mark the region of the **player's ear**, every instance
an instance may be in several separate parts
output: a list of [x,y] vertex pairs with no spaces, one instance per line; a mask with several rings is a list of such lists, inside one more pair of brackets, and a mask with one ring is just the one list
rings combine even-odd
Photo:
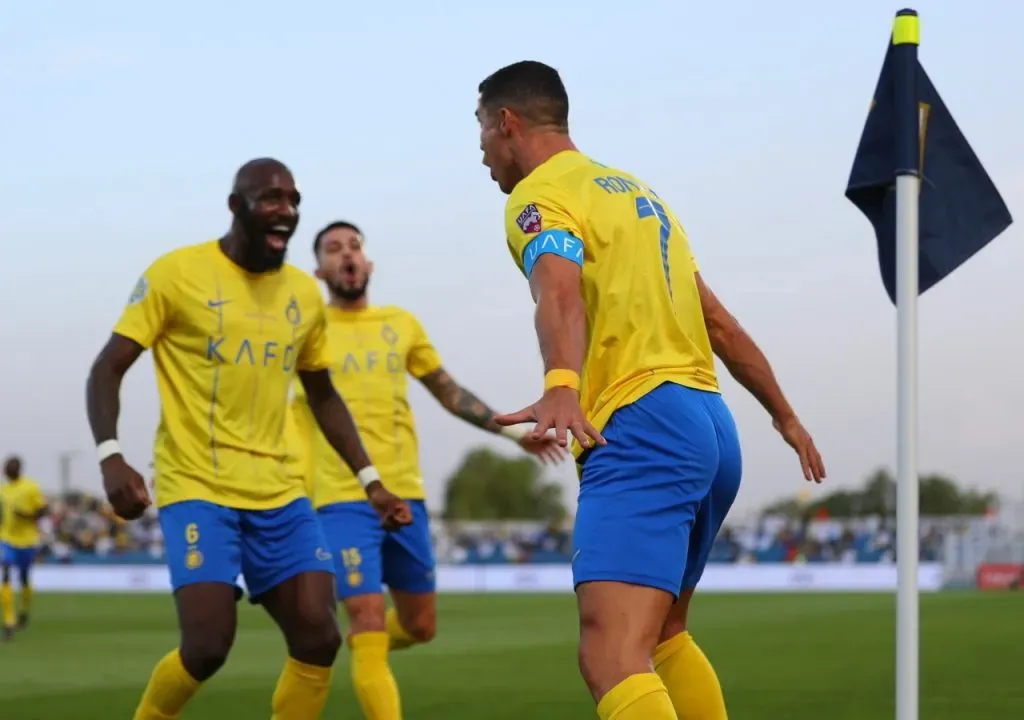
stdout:
[[504,137],[509,137],[512,133],[513,126],[515,122],[514,116],[508,108],[501,107],[498,111],[497,125],[500,133]]
[[321,281],[325,280],[325,276],[322,268],[318,266],[314,271],[314,277]]
[[228,198],[228,207],[233,215],[237,214],[241,206],[241,199],[236,193],[231,193]]
[[366,271],[367,277],[371,276],[374,270],[374,264],[372,260],[367,260],[366,265]]

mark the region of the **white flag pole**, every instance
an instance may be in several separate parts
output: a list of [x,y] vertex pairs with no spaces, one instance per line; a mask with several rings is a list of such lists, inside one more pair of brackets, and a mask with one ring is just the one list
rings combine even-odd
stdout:
[[[919,539],[918,410],[918,336],[919,196],[921,180],[918,173],[919,161],[911,167],[897,165],[896,190],[896,283],[897,317],[897,498],[896,506],[897,606],[896,720],[919,720],[919,594],[918,587]],[[918,19],[915,12],[905,10],[898,13],[894,27],[894,44],[913,47],[913,68],[904,67],[902,72],[913,72],[916,80],[916,52],[919,39]],[[914,113],[914,141],[918,140],[920,130],[918,116]],[[918,146],[916,141],[913,156],[917,157]],[[916,92],[912,99],[917,110]]]
[[912,175],[898,176],[896,183],[897,205],[896,221],[897,265],[897,495],[896,509],[897,605],[897,720],[918,720],[919,636],[919,604],[918,581],[919,547],[918,398],[918,199],[920,178]]

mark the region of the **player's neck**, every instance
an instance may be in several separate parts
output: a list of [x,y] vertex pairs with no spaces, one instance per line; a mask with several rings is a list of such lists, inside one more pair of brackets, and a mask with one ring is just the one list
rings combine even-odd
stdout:
[[525,176],[530,174],[538,167],[559,153],[566,151],[578,151],[568,134],[560,132],[544,132],[533,135],[522,154],[522,169]]
[[221,238],[219,242],[219,247],[226,257],[242,269],[249,270],[246,264],[246,260],[244,250],[245,243],[237,228],[233,226],[226,235]]
[[237,226],[233,225],[226,235],[219,240],[219,247],[223,254],[233,263],[247,272],[256,274],[266,271],[253,267],[246,249],[248,243],[244,235],[244,231]]
[[369,306],[368,296],[364,293],[361,297],[355,300],[349,300],[332,294],[330,299],[329,306],[336,309],[346,312],[352,312],[364,310]]

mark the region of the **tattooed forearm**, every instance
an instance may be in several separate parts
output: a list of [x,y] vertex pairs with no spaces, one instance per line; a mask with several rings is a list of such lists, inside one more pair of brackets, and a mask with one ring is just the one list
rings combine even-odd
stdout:
[[446,409],[454,415],[477,427],[496,433],[501,429],[494,421],[495,412],[470,391],[458,385],[445,369],[441,368],[421,378],[422,383],[440,403]]

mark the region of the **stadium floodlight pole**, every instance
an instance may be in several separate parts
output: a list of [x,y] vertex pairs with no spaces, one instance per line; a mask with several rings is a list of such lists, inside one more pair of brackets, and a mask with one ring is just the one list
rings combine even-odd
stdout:
[[58,454],[59,464],[59,478],[60,488],[62,496],[67,496],[71,488],[71,475],[72,461],[79,453],[76,449],[62,452]]
[[896,720],[919,720],[919,603],[918,580],[919,546],[918,405],[918,312],[919,264],[920,125],[918,99],[916,91],[919,37],[919,19],[915,10],[904,9],[897,13],[893,28],[893,45],[895,108],[895,134],[897,357],[897,500],[896,504],[897,602]]

